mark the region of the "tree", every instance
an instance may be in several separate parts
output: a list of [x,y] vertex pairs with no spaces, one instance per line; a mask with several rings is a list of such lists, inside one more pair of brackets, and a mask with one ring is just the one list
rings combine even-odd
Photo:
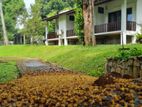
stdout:
[[[17,27],[16,29],[17,19],[18,17],[24,15],[22,14],[26,12],[26,10],[25,5],[23,0],[3,0],[3,11],[5,20],[5,24],[7,29],[7,33],[9,40],[13,40],[13,35],[17,33],[18,31]],[[0,24],[1,26],[1,21]]]
[[95,44],[97,43],[93,40],[96,40],[93,38],[94,36],[93,37],[94,33],[94,23],[93,19],[94,13],[94,0],[83,0],[83,9],[84,23],[84,33],[85,45],[91,45],[92,43]]
[[42,0],[42,15],[44,16],[48,16],[57,14],[57,12],[58,12],[65,9],[70,8],[70,9],[73,8],[75,3],[74,0]]
[[2,26],[3,31],[4,43],[6,45],[8,45],[8,39],[6,30],[4,18],[2,6],[2,1],[0,1],[0,13]]
[[[36,0],[35,4],[31,6],[31,12],[24,23],[24,29],[22,29],[22,33],[25,35],[34,39],[34,38],[38,39],[36,38],[42,38],[44,35],[45,29],[45,25],[46,23],[42,21],[41,14],[41,10],[42,4],[41,0]],[[31,43],[33,42],[32,40]]]

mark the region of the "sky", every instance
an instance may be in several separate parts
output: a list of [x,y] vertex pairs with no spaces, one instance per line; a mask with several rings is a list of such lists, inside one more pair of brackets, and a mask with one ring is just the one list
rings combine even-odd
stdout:
[[35,0],[24,0],[26,7],[29,12],[30,9],[30,5],[35,3]]

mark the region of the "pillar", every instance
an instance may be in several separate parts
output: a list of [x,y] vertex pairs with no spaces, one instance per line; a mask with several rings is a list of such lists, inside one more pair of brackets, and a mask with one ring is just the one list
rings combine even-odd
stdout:
[[121,8],[121,45],[124,44],[124,45],[127,44],[127,36],[126,38],[127,34],[126,33],[127,29],[126,31],[127,25],[127,0],[123,0]]
[[58,46],[61,46],[62,44],[62,40],[60,35],[58,38]]
[[48,46],[48,27],[46,25],[45,30],[45,45]]

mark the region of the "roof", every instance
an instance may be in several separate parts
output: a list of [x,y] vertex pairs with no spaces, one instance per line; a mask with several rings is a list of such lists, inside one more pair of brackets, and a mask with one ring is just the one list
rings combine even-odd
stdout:
[[56,19],[60,16],[63,15],[67,14],[65,15],[74,14],[76,12],[73,10],[65,10],[67,11],[62,11],[53,16],[45,18],[42,20],[50,21],[54,19]]
[[105,3],[112,1],[115,1],[113,0],[94,0],[94,4],[97,5]]

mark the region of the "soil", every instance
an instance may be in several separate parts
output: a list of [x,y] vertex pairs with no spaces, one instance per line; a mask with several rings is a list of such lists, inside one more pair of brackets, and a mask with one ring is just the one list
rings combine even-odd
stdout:
[[119,78],[124,79],[133,79],[130,75],[124,74],[123,77],[120,73],[114,72],[110,72],[112,73],[107,73],[102,76],[101,76],[95,81],[93,85],[104,86],[104,85],[113,84],[115,83],[115,79]]

